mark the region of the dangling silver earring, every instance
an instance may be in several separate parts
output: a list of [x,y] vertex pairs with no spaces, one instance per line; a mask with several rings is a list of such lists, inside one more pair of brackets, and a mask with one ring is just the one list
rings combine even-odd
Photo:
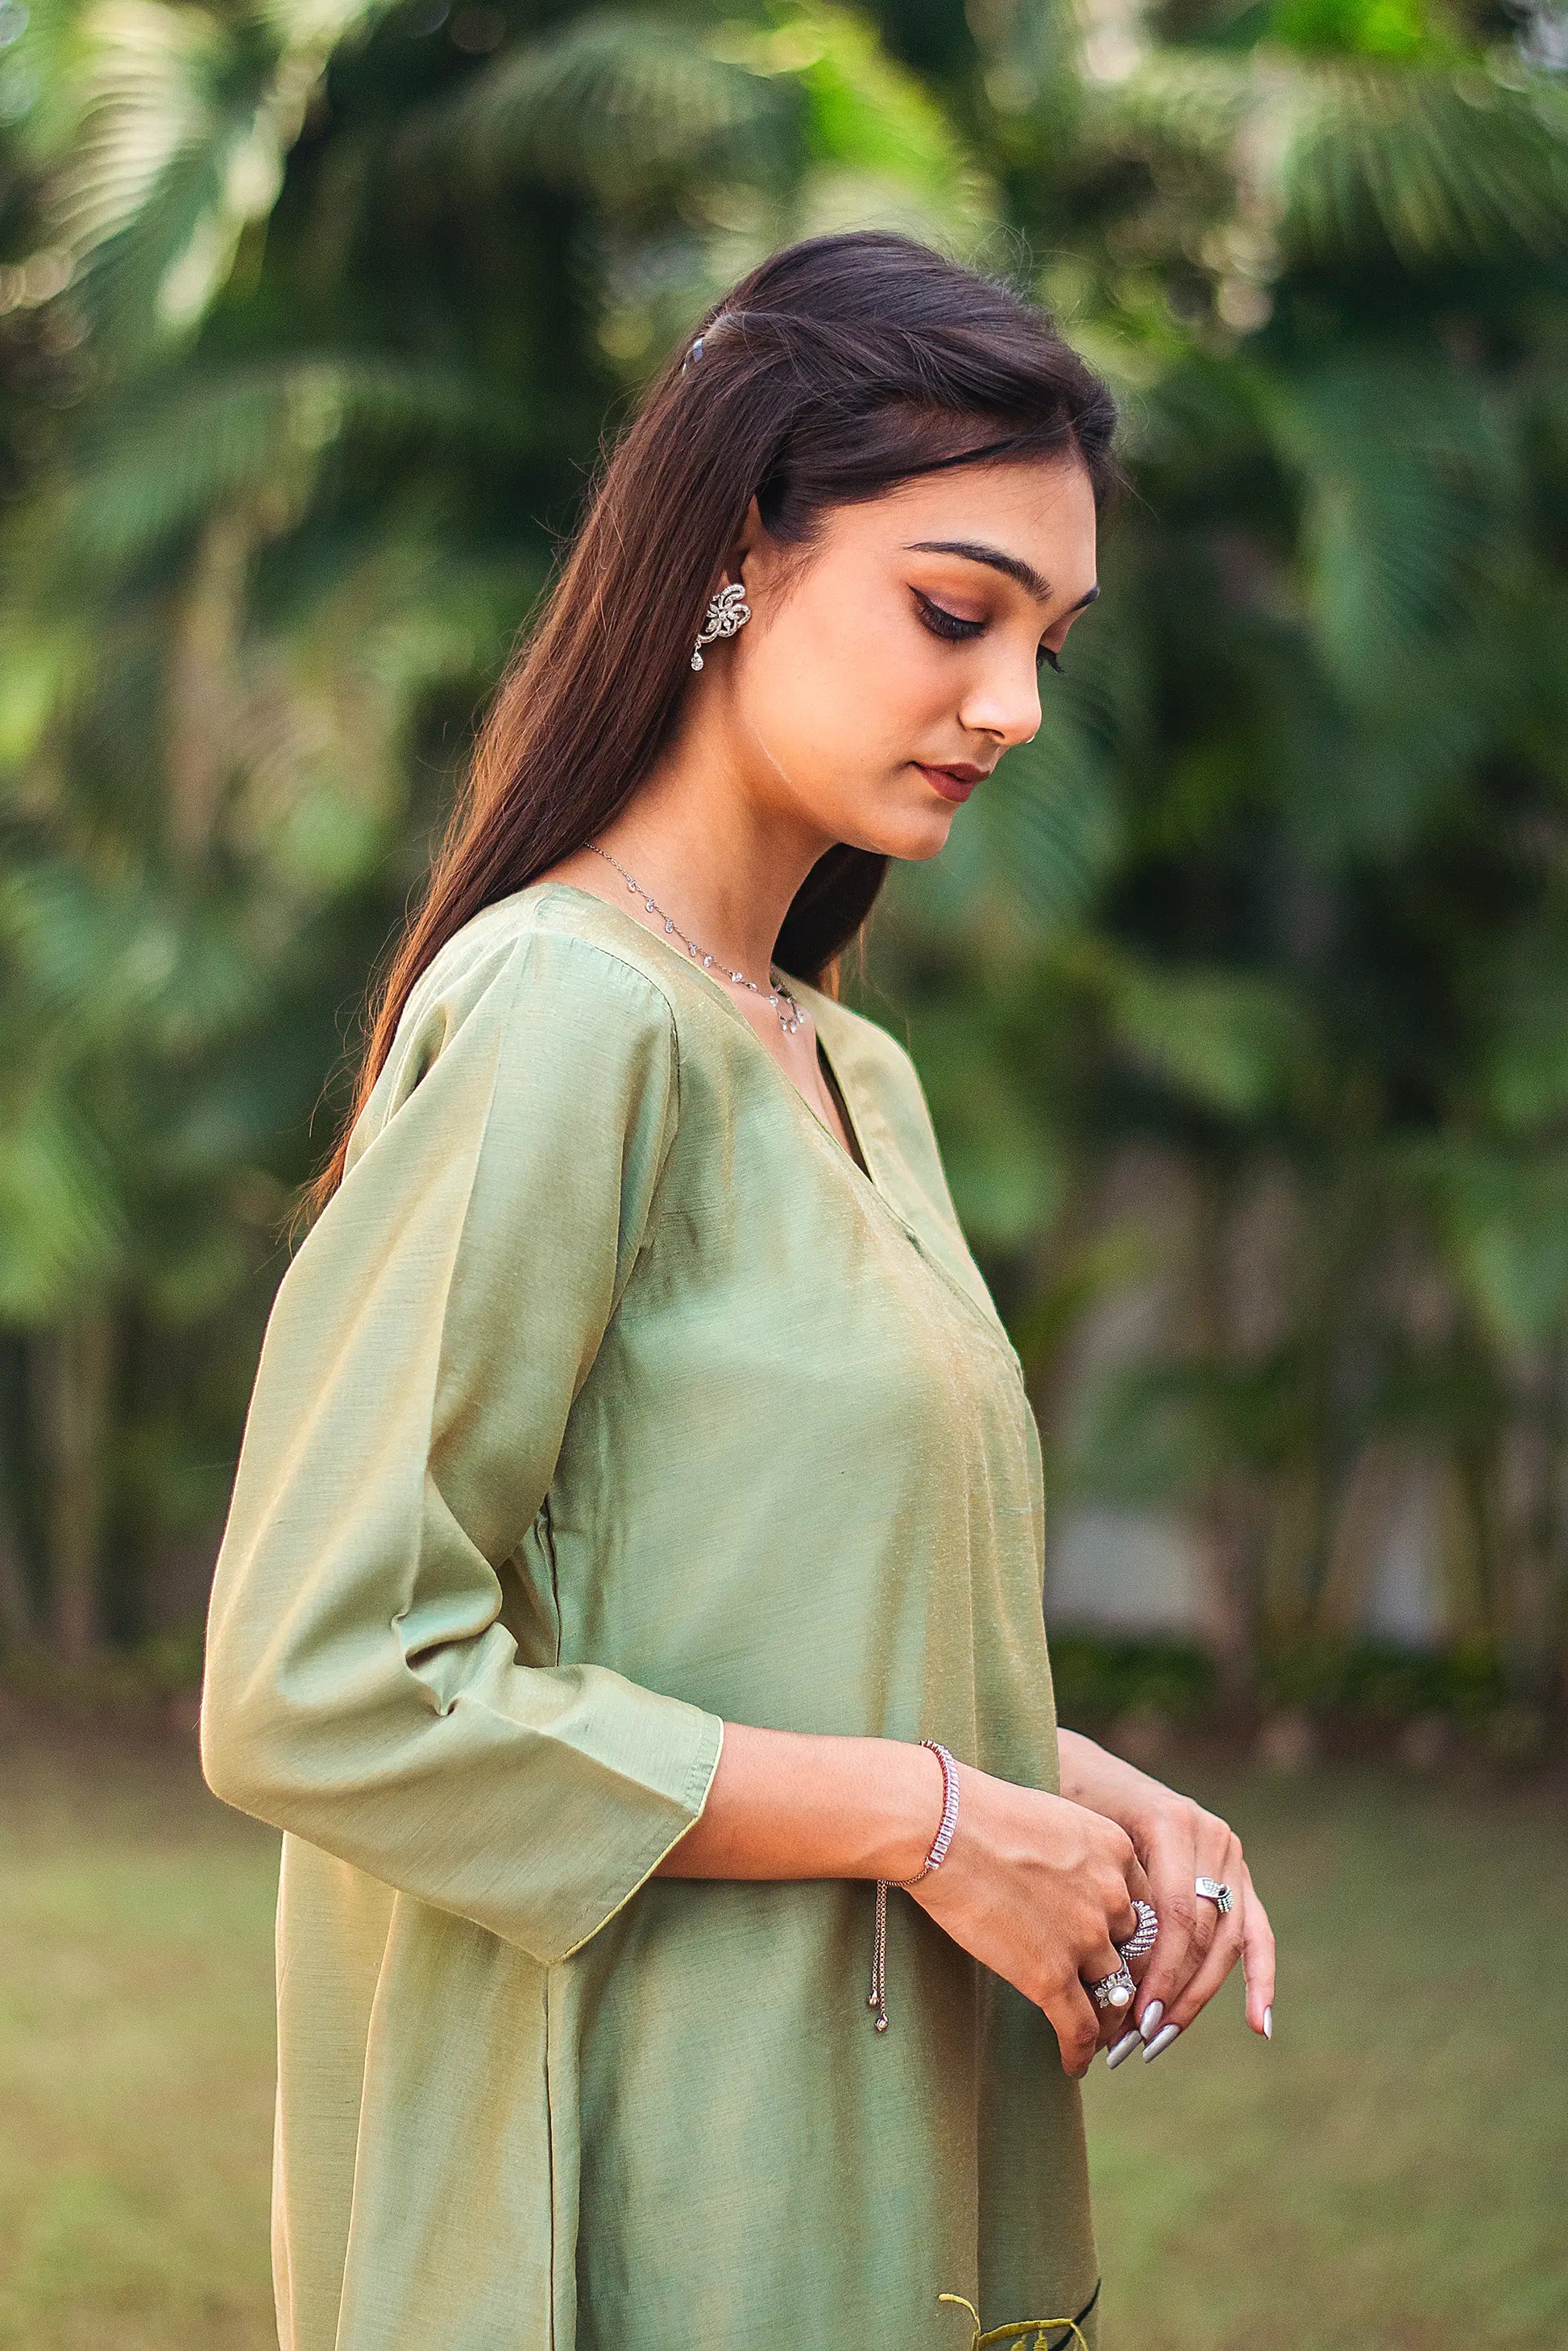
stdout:
[[725,585],[710,599],[704,626],[695,642],[689,664],[694,672],[700,672],[705,667],[701,648],[719,639],[731,637],[751,618],[751,611],[745,600],[745,587],[739,581]]

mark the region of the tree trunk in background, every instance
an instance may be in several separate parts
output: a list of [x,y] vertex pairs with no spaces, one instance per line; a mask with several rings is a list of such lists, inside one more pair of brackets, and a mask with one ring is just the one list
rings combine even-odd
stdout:
[[1552,1697],[1559,1670],[1559,1610],[1564,1580],[1565,1481],[1568,1478],[1568,1351],[1561,1335],[1531,1349],[1517,1370],[1515,1417],[1504,1447],[1504,1508],[1500,1547],[1505,1585],[1497,1604],[1498,1640],[1514,1691],[1533,1701]]
[[1314,1638],[1333,1643],[1350,1643],[1364,1620],[1378,1563],[1389,1548],[1402,1502],[1419,1475],[1419,1464],[1396,1441],[1375,1437],[1366,1444],[1343,1484],[1325,1572],[1315,1598],[1310,1629]]
[[109,1311],[94,1308],[37,1337],[39,1452],[46,1481],[45,1520],[47,1532],[50,1634],[54,1649],[67,1662],[80,1662],[98,1647],[102,1630],[100,1545],[105,1510],[114,1353],[114,1321]]
[[27,1646],[34,1633],[32,1613],[8,1517],[0,1517],[0,1648],[14,1648]]
[[204,864],[211,852],[232,759],[235,721],[235,649],[242,624],[251,531],[237,515],[220,510],[206,524],[171,635],[166,709],[166,772],[169,839],[177,858],[187,869]]
[[[1211,1651],[1225,1691],[1235,1699],[1249,1697],[1256,1685],[1258,1669],[1257,1531],[1253,1503],[1245,1472],[1221,1466],[1218,1447],[1211,1447],[1210,1470],[1193,1513],[1193,1527],[1203,1572]],[[1195,1169],[1188,1304],[1190,1342],[1197,1361],[1218,1371],[1234,1360],[1230,1246],[1236,1189],[1223,1172],[1199,1163]]]

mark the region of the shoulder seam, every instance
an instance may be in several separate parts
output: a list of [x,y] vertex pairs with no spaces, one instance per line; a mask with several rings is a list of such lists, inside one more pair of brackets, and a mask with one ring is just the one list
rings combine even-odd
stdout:
[[[569,929],[548,934],[573,946],[588,949],[642,982],[664,1012],[674,1077],[674,1115],[672,1135],[679,1124],[681,1078],[681,1033],[675,1009],[665,988],[631,958]],[[528,956],[541,936],[536,900],[515,928],[497,941],[494,952],[497,982],[506,989],[506,1016],[509,1019]],[[433,1007],[430,1002],[421,1005],[395,1052],[399,1067],[412,1050],[419,1026]],[[413,1008],[416,996],[434,971],[440,955],[462,935],[455,932],[421,972],[403,1010],[405,1018]],[[442,987],[471,974],[491,951],[486,948],[455,971],[429,992],[438,1001]],[[390,1052],[386,1068],[392,1068],[393,1055]]]
[[[665,986],[640,964],[612,946],[569,928],[550,931],[549,935],[587,950],[631,973],[660,998],[672,1022],[679,1030],[677,1011]],[[499,962],[506,962],[527,943],[544,935],[538,919],[539,902],[535,900],[511,932],[499,935],[493,950],[478,949],[476,963],[487,952],[493,952]],[[454,934],[424,967],[414,985],[416,990],[423,987],[441,956],[463,936],[461,931]],[[472,919],[478,921],[488,907]],[[459,965],[458,971],[474,967]]]
[[613,947],[573,931],[564,930],[551,935],[568,941],[572,946],[585,949],[631,973],[660,998],[678,1040],[679,1025],[676,1010],[669,993],[661,981],[631,957]]
[[[635,976],[661,998],[678,1035],[679,1020],[677,1009],[666,986],[655,976],[619,948],[570,927],[552,928],[549,934],[591,951]],[[545,896],[554,885],[547,884],[524,911],[521,919],[499,951],[507,953],[524,939],[543,935],[540,914]],[[503,901],[495,901],[473,918],[476,922]],[[460,933],[455,933],[446,946],[454,945]]]

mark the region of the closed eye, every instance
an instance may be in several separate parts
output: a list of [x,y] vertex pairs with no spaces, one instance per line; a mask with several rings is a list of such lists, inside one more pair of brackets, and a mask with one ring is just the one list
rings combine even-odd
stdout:
[[919,617],[932,633],[948,642],[968,642],[982,632],[986,625],[985,622],[967,620],[938,604],[918,589],[914,591]]
[[[949,643],[970,642],[983,632],[987,624],[984,621],[968,620],[952,612],[918,590],[914,590],[918,615],[926,628],[934,634]],[[1061,664],[1056,651],[1042,643],[1037,650],[1037,665],[1048,665],[1055,674],[1061,674]]]

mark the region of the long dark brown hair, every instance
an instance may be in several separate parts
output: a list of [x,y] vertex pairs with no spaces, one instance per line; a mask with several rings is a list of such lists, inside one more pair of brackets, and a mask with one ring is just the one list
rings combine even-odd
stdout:
[[[824,509],[873,498],[915,475],[986,458],[1073,455],[1085,465],[1099,505],[1115,478],[1113,401],[1104,384],[1061,338],[1049,316],[1012,290],[898,235],[855,233],[807,240],[771,256],[713,308],[691,343],[672,360],[604,464],[582,524],[532,629],[501,677],[424,893],[373,992],[355,1091],[331,1157],[301,1202],[302,1217],[317,1214],[340,1181],[349,1135],[382,1067],[413,986],[440,947],[485,906],[525,886],[605,827],[634,794],[673,727],[699,623],[754,496],[765,528],[779,541],[807,546]],[[837,956],[863,926],[886,872],[886,856],[841,843],[818,860],[789,908],[775,949],[780,967],[818,986],[835,986]]]

